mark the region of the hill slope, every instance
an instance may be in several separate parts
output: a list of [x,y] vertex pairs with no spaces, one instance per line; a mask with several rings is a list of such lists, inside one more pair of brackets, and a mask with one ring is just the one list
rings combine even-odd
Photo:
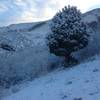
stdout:
[[[60,60],[59,58],[55,56],[50,54],[47,46],[46,45],[46,36],[50,31],[49,25],[50,21],[44,21],[46,22],[30,23],[26,23],[14,25],[12,25],[5,27],[0,28],[0,87],[4,85],[4,87],[9,87],[12,85],[18,84],[24,80],[31,80],[38,76],[39,76],[42,74],[44,74],[51,70],[54,67],[58,67]],[[75,57],[81,62],[82,62],[88,58],[95,55],[96,54],[100,53],[100,13],[100,9],[97,9],[93,10],[84,14],[83,15],[83,21],[87,23],[89,25],[89,29],[93,31],[93,32],[90,33],[90,41],[88,46],[82,50],[78,51],[80,52],[75,53]]]
[[59,71],[55,71],[45,76],[35,80],[28,85],[30,86],[26,88],[19,92],[14,94],[9,97],[2,99],[5,100],[100,100],[100,66],[99,68],[100,62],[100,58],[93,61],[91,61],[87,63],[81,64],[75,67],[68,69]]

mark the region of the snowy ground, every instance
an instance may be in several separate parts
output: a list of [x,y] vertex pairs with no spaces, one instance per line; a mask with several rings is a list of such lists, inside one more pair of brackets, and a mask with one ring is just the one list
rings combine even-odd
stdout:
[[100,58],[96,58],[96,60],[90,61],[86,63],[82,64],[79,65],[72,68],[67,69],[65,70],[61,70],[55,71],[43,77],[39,78],[28,84],[29,86],[25,88],[17,93],[13,94],[10,96],[3,99],[4,100],[100,100],[100,65]]
[[[38,75],[40,76],[43,74],[47,74],[51,67],[55,67],[54,64],[59,65],[58,63],[60,62],[59,58],[56,57],[51,55],[46,45],[46,38],[45,40],[46,35],[50,32],[49,22],[41,22],[39,23],[29,23],[23,24],[11,25],[7,27],[0,28],[0,44],[4,43],[8,44],[12,46],[16,49],[15,52],[9,52],[1,48],[0,49],[0,77],[3,79],[9,79],[16,76],[20,79],[21,78],[26,80],[32,78],[32,79]],[[88,62],[84,64],[81,64],[75,67],[69,69],[57,71],[52,72],[45,76],[32,81],[31,83],[25,82],[22,85],[18,86],[11,87],[11,91],[15,93],[8,97],[4,98],[4,100],[65,100],[63,99],[72,100],[99,100],[100,94],[99,92],[100,86],[99,87],[100,81],[100,67],[99,69],[100,62],[100,58],[96,58],[96,60]],[[75,57],[81,62],[99,53],[100,53],[100,9],[99,9],[88,12],[82,17],[84,17],[83,20],[89,24],[90,29],[92,29],[94,33],[90,33],[91,36],[89,44],[85,49],[81,50],[75,54]],[[5,95],[9,90],[3,92],[0,87],[0,95],[4,94]]]

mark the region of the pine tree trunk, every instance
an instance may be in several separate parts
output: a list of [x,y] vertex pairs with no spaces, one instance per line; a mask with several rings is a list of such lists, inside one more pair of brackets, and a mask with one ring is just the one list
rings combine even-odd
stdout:
[[65,58],[64,65],[65,67],[69,67],[77,64],[78,62],[78,60],[74,58],[71,54],[72,53],[70,53],[66,55]]

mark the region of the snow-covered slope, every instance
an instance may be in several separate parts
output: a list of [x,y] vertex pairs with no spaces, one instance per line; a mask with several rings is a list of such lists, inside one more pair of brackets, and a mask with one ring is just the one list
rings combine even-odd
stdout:
[[[5,27],[0,28],[0,86],[3,86],[7,88],[10,86],[14,85],[26,80],[31,80],[39,75],[46,73],[56,66],[57,64],[57,68],[60,62],[60,59],[50,54],[47,46],[46,45],[46,38],[45,40],[46,35],[50,32],[49,23],[51,21],[44,21],[46,22],[28,23],[22,24],[12,25]],[[21,91],[17,94],[12,95],[12,96],[4,100],[33,100],[34,97],[34,100],[59,100],[68,98],[70,100],[82,100],[81,98],[85,99],[86,100],[99,100],[98,98],[100,97],[99,90],[100,89],[99,84],[100,83],[99,78],[100,78],[99,69],[100,60],[98,58],[98,60],[77,66],[76,67],[69,70],[62,71],[58,72],[54,72],[50,74],[45,77],[38,79],[31,83],[29,87]],[[89,45],[85,48],[76,53],[75,54],[75,58],[76,56],[78,60],[82,62],[86,59],[96,54],[100,53],[100,9],[96,9],[94,10],[83,14],[83,21],[87,23],[89,25],[89,29],[93,31],[94,32],[90,32],[90,38]]]
[[[6,44],[13,47],[15,51],[9,51],[5,49],[1,48],[0,49],[0,79],[2,80],[0,83],[0,85],[4,84],[4,82],[12,84],[16,84],[19,80],[21,81],[24,79],[30,79],[36,77],[38,74],[45,73],[50,69],[50,66],[52,66],[51,60],[52,56],[50,56],[48,49],[46,45],[45,38],[47,33],[50,31],[48,22],[41,22],[37,23],[25,24],[11,25],[7,27],[4,27],[0,29],[0,45],[2,44]],[[8,81],[9,79],[9,83]],[[11,80],[13,81],[10,81]],[[13,83],[10,83],[11,82]]]
[[64,70],[56,71],[52,72],[45,76],[37,79],[32,82],[30,82],[28,87],[27,87],[21,91],[3,99],[4,100],[100,100],[100,66],[99,68],[100,62],[100,57],[99,57],[94,60],[87,63],[81,64],[72,68]]
[[[4,85],[8,86],[10,83],[10,85],[14,84],[13,85],[25,79],[31,79],[39,75],[47,72],[57,64],[58,67],[59,59],[53,55],[50,54],[47,46],[46,45],[46,38],[45,40],[46,35],[50,32],[49,23],[51,21],[45,21],[43,22],[32,23],[28,23],[22,24],[12,25],[5,27],[0,28],[0,81],[0,86],[2,86],[5,82],[8,83]],[[100,9],[95,9],[95,10],[88,12],[85,14],[83,14],[83,21],[87,22],[88,25],[89,23],[89,28],[93,30],[93,31],[94,32],[89,34],[91,35],[89,45],[84,49],[77,52],[75,56],[81,61],[90,57],[100,52],[100,13]],[[3,46],[1,46],[2,44],[13,48],[14,50],[15,51],[11,51],[4,48],[1,48]],[[90,19],[91,17],[91,21]]]
[[100,8],[96,9],[95,9],[84,14],[83,15],[83,19],[82,20],[89,25],[90,34],[89,32],[90,36],[89,43],[87,47],[83,49],[76,53],[78,57],[79,60],[82,61],[85,59],[95,55],[99,53],[100,53]]

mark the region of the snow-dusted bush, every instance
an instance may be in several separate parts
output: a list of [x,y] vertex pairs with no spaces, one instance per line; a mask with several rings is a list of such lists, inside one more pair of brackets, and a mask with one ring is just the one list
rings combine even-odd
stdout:
[[88,36],[87,25],[81,21],[82,15],[80,11],[75,7],[68,6],[68,7],[63,8],[62,11],[58,12],[54,17],[52,20],[50,25],[52,33],[47,36],[48,41],[47,42],[49,43],[47,43],[49,47],[51,53],[53,53],[58,56],[63,56],[65,57],[67,62],[69,63],[69,62],[71,63],[75,61],[75,62],[78,60],[76,60],[70,55],[74,52],[87,46],[88,42]]

